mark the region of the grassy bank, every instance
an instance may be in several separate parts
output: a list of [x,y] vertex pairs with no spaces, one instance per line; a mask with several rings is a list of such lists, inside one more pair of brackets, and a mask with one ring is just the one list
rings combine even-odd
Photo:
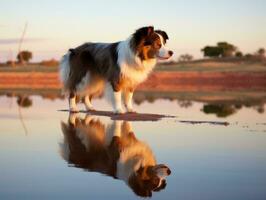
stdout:
[[184,63],[161,64],[159,64],[156,68],[156,70],[161,71],[185,71],[206,72],[266,72],[266,64],[261,62],[221,62],[209,60],[205,60],[207,61],[196,61]]
[[11,66],[0,66],[0,73],[3,72],[3,73],[6,72],[46,72],[44,73],[56,72],[58,71],[58,67],[51,66],[35,65],[17,66],[19,65],[13,67]]
[[[266,62],[256,62],[241,60],[236,60],[213,59],[204,60],[197,60],[188,62],[178,63],[164,63],[166,64],[161,63],[156,66],[155,71],[171,71],[190,72],[194,72],[192,71],[199,72],[266,72]],[[17,65],[13,67],[5,65],[0,65],[0,72],[45,72],[49,73],[58,71],[58,66],[49,66],[34,64],[28,64],[30,65],[22,66]]]

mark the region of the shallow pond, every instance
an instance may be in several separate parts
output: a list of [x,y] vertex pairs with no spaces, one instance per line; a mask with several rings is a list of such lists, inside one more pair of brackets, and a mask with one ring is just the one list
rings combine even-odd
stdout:
[[[166,118],[156,121],[134,121],[112,120],[106,116],[87,115],[83,113],[69,116],[67,112],[58,111],[67,108],[67,100],[56,99],[52,101],[36,96],[30,96],[32,105],[26,108],[18,107],[16,98],[0,96],[0,131],[0,199],[135,199],[139,197],[150,196],[154,199],[235,199],[266,199],[266,123],[265,104],[259,107],[231,106],[227,108],[195,102],[182,102],[158,99],[151,103],[146,102],[135,106],[137,112],[173,115],[175,118]],[[110,106],[103,100],[95,100],[95,107],[104,110],[110,110]]]

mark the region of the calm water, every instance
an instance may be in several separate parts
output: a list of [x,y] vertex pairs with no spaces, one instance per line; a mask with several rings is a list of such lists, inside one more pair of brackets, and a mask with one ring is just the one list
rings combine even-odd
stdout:
[[[266,199],[266,116],[264,112],[265,106],[230,106],[224,107],[193,102],[181,102],[165,100],[156,100],[152,103],[145,102],[135,107],[137,111],[147,113],[158,113],[174,115],[178,118],[165,118],[156,122],[133,122],[113,121],[108,117],[86,116],[82,113],[71,117],[70,123],[68,113],[57,111],[66,108],[67,100],[45,100],[37,96],[31,96],[32,104],[29,108],[18,108],[16,98],[10,98],[2,96],[0,100],[0,131],[0,199],[135,199],[141,196],[150,196],[154,199],[228,199]],[[168,166],[172,173],[159,183],[157,188],[150,182],[157,180],[152,172],[160,170],[137,171],[132,169],[139,169],[140,163],[164,164],[158,166],[165,172]],[[109,110],[110,106],[103,100],[97,100],[94,107]],[[130,160],[126,166],[118,167],[114,164],[120,159]],[[228,126],[210,123],[212,122],[229,122]],[[128,181],[128,174],[135,174],[134,180]],[[145,181],[139,180],[145,175]],[[116,135],[115,140],[110,134]],[[116,172],[120,170],[119,178]]]

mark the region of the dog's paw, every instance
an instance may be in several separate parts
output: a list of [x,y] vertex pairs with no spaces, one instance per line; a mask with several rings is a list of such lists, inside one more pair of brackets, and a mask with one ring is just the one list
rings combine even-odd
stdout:
[[121,108],[117,109],[113,112],[116,114],[123,114],[124,112],[125,111]]
[[127,108],[127,113],[138,113],[132,108]]
[[88,106],[90,107],[86,106],[86,111],[89,111],[87,112],[91,111],[95,111],[94,107],[92,106]]
[[80,110],[76,107],[71,107],[69,110],[70,113],[78,113],[79,111]]

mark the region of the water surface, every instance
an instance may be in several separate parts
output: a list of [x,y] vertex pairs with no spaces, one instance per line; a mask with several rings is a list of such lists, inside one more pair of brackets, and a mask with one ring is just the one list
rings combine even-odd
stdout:
[[[264,112],[265,105],[254,106],[224,105],[210,105],[198,102],[185,102],[157,99],[151,103],[145,101],[135,107],[138,112],[173,115],[177,118],[164,118],[158,121],[133,121],[129,122],[121,120],[114,121],[104,116],[87,116],[87,122],[85,122],[86,116],[83,112],[75,116],[77,124],[69,124],[69,114],[58,110],[67,108],[67,101],[58,99],[52,100],[44,99],[38,96],[30,96],[30,106],[18,107],[18,98],[1,96],[0,101],[1,134],[0,139],[0,199],[116,199],[134,199],[152,195],[153,199],[266,199],[266,116]],[[151,191],[147,189],[133,188],[125,181],[116,176],[112,158],[117,158],[117,152],[124,151],[118,146],[113,149],[97,150],[98,154],[89,154],[88,149],[88,144],[84,143],[84,137],[90,135],[99,136],[98,141],[106,141],[108,133],[123,125],[131,128],[119,133],[126,132],[125,137],[133,137],[138,141],[142,141],[151,152],[142,156],[154,157],[157,164],[163,164],[171,170],[171,174],[165,178],[165,184],[161,186],[160,191]],[[110,110],[110,106],[103,100],[95,100],[95,107],[104,110]],[[68,133],[62,131],[62,123],[71,128]],[[67,144],[72,148],[65,152],[61,149]],[[70,152],[72,156],[68,157],[65,154]],[[106,165],[101,159],[106,159]]]

